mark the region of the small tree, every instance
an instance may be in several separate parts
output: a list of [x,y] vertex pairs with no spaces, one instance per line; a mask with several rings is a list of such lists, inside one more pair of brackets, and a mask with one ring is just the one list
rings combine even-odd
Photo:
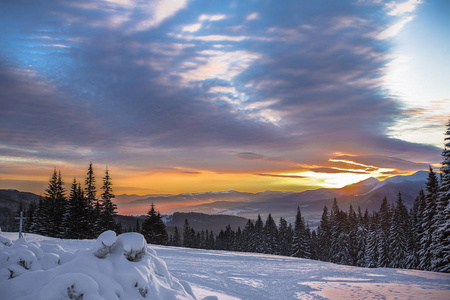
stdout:
[[306,226],[303,219],[301,214],[300,207],[297,207],[297,211],[295,221],[294,229],[294,233],[292,245],[292,256],[297,257],[305,258],[309,258],[310,256],[309,248],[310,242],[308,238]]
[[168,236],[165,225],[159,213],[160,212],[156,212],[153,202],[150,209],[147,214],[146,218],[142,225],[142,233],[146,239],[148,243],[157,244],[167,244],[168,240]]
[[111,179],[109,175],[107,167],[105,171],[105,176],[103,179],[103,184],[102,188],[103,192],[101,195],[100,216],[100,228],[102,232],[106,230],[117,230],[117,225],[115,221],[117,205],[112,202],[112,200],[115,196],[113,192]]

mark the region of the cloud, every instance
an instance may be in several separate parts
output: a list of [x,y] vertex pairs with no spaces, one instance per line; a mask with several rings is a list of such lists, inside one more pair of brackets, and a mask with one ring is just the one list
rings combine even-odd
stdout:
[[396,23],[390,26],[386,29],[378,34],[376,37],[381,40],[394,37],[395,36],[400,32],[405,25],[414,19],[414,17],[413,16],[409,16],[402,19]]
[[429,166],[427,163],[410,161],[396,157],[392,157],[376,155],[354,156],[342,155],[334,158],[333,161],[347,161],[351,164],[352,162],[369,166],[375,166],[379,168],[394,168],[400,170],[406,171],[411,170],[426,170]]
[[216,2],[206,5],[205,1],[37,1],[25,7],[14,1],[0,7],[0,102],[0,154],[8,158],[17,148],[16,157],[75,163],[93,160],[133,168],[133,171],[180,167],[183,172],[245,172],[269,174],[290,170],[298,163],[313,166],[318,170],[334,166],[328,160],[336,152],[349,153],[358,163],[409,170],[423,167],[415,161],[433,162],[440,158],[440,149],[421,143],[410,143],[389,136],[389,130],[404,112],[399,102],[385,94],[380,79],[390,58],[390,44],[386,39],[395,35],[412,18],[410,6],[390,6],[389,24],[386,18],[383,4],[350,3],[338,0],[326,6],[321,2],[288,1],[282,5],[270,2],[263,5],[242,1],[231,7]]
[[218,21],[223,20],[226,18],[226,15],[222,14],[218,14],[212,15],[203,14],[197,19],[201,22],[206,21],[214,22]]
[[402,2],[398,1],[394,1],[386,3],[386,7],[388,10],[388,15],[398,16],[401,15],[408,13],[414,12],[417,8],[419,4],[423,3],[423,1],[419,0],[407,0],[409,1],[404,1]]
[[146,30],[157,27],[168,18],[172,17],[179,11],[187,6],[188,0],[154,0],[145,5],[141,7],[143,11],[149,13],[146,19],[142,20],[135,25],[135,30],[141,31]]
[[256,20],[260,18],[259,14],[256,12],[249,14],[246,18],[247,22],[248,21]]
[[199,30],[202,26],[202,24],[201,23],[197,23],[195,24],[183,26],[182,31],[189,32],[195,32]]
[[242,153],[238,153],[236,156],[242,159],[247,160],[258,160],[266,158],[266,156],[254,153],[248,152],[244,152]]

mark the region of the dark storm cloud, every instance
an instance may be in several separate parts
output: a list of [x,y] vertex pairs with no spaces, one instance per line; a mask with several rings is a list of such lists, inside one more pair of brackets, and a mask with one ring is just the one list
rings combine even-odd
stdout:
[[[384,96],[378,81],[386,64],[389,44],[374,37],[387,21],[382,5],[365,5],[350,1],[292,1],[255,3],[246,1],[233,2],[219,1],[175,1],[170,8],[158,2],[110,1],[33,1],[33,5],[23,5],[23,1],[7,1],[2,4],[0,13],[1,57],[5,63],[0,64],[1,124],[1,142],[8,149],[38,149],[38,155],[72,159],[85,155],[99,156],[124,162],[130,157],[145,160],[147,153],[135,153],[135,149],[179,149],[184,157],[195,157],[198,148],[221,152],[231,148],[241,152],[237,156],[242,159],[263,159],[281,156],[300,162],[319,162],[330,157],[330,153],[354,149],[364,153],[390,155],[401,152],[413,160],[424,154],[429,159],[438,152],[431,147],[393,140],[384,134],[402,111],[397,102]],[[262,147],[267,148],[267,157],[252,152]],[[157,161],[158,154],[150,158]]]

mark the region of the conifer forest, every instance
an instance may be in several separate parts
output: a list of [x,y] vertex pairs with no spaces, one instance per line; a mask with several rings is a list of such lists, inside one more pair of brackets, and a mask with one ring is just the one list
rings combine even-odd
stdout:
[[[217,234],[208,230],[195,231],[186,219],[183,228],[174,228],[173,234],[168,234],[164,223],[160,214],[152,204],[142,225],[138,222],[132,230],[142,233],[149,243],[184,247],[262,253],[313,259],[345,265],[373,268],[382,267],[427,270],[450,273],[450,120],[445,135],[440,172],[435,172],[430,165],[425,189],[417,195],[412,208],[408,210],[403,201],[400,190],[395,201],[390,202],[385,197],[378,211],[365,211],[351,206],[346,210],[341,209],[337,199],[332,200],[331,208],[324,206],[320,224],[317,229],[311,230],[302,215],[300,207],[295,211],[295,224],[290,224],[282,217],[277,223],[270,213],[265,221],[258,215],[256,221],[249,220],[243,229],[239,228],[235,232],[229,225]],[[53,237],[72,239],[84,239],[95,238],[105,230],[123,231],[115,221],[117,206],[111,201],[114,197],[110,175],[107,168],[102,181],[100,198],[97,198],[96,181],[91,162],[82,188],[81,182],[73,181],[69,191],[64,190],[61,174],[55,169],[46,189],[38,204],[33,204],[24,212],[27,217],[24,230]]]

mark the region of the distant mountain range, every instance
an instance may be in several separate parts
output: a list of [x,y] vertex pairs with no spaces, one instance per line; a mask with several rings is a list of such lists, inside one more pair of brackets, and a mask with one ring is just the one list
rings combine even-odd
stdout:
[[313,226],[317,225],[325,205],[330,209],[333,199],[337,198],[340,208],[346,211],[351,203],[356,211],[359,205],[364,212],[366,208],[370,211],[379,209],[383,198],[386,196],[390,202],[394,202],[400,191],[406,207],[411,207],[420,190],[425,188],[425,184],[428,172],[420,171],[408,176],[396,176],[383,181],[372,178],[337,189],[328,189],[324,188],[296,193],[290,192],[279,192],[269,191],[258,193],[247,193],[232,191],[161,196],[140,197],[138,200],[122,201],[122,196],[117,196],[119,208],[125,211],[145,207],[149,207],[153,203],[164,213],[170,213],[170,208],[177,205],[176,211],[183,212],[196,212],[208,214],[234,215],[255,220],[258,214],[265,218],[270,212],[276,218],[283,217],[292,221],[295,215],[297,206],[301,208],[303,216]]
[[[306,221],[313,227],[317,226],[325,205],[331,208],[333,199],[337,198],[340,208],[346,211],[351,203],[356,211],[359,205],[363,211],[367,208],[369,211],[378,210],[385,195],[390,202],[394,202],[400,191],[406,207],[411,207],[420,190],[425,188],[425,183],[429,172],[419,171],[412,175],[406,176],[396,176],[383,181],[372,178],[337,189],[328,189],[324,188],[296,193],[269,191],[257,193],[250,193],[230,191],[173,195],[148,195],[144,196],[132,195],[118,195],[115,199],[121,213],[125,215],[145,215],[152,202],[162,214],[172,215],[174,211],[182,213],[194,212],[212,215],[230,215],[242,217],[234,221],[230,219],[219,221],[219,217],[214,217],[218,223],[231,222],[233,226],[237,224],[241,226],[246,219],[255,219],[259,213],[264,219],[270,212],[274,218],[283,217],[292,222],[298,206],[299,206]],[[37,201],[40,196],[30,193],[20,192],[13,190],[0,190],[0,211],[9,217],[15,213],[21,200],[26,206],[32,201]],[[168,225],[182,227],[184,220],[187,216],[189,220],[204,220],[198,224],[194,222],[191,226],[200,229],[209,229],[204,222],[214,223],[213,219],[199,215],[185,215],[181,214],[166,221]],[[123,222],[132,226],[135,222],[133,218],[129,220],[122,218]]]

